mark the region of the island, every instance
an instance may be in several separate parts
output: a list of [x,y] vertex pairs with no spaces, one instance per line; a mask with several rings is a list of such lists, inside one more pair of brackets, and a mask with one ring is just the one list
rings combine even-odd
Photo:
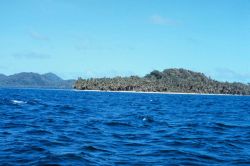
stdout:
[[74,85],[75,80],[64,80],[55,74],[53,73],[40,74],[31,72],[23,72],[19,73],[7,76],[3,74],[0,74],[0,88],[44,88],[63,89],[72,89]]
[[250,85],[242,83],[236,82],[232,83],[226,82],[222,82],[214,80],[202,73],[188,70],[184,69],[178,69],[175,68],[171,69],[166,69],[162,71],[155,70],[148,74],[143,77],[135,76],[126,77],[102,78],[93,78],[85,79],[79,78],[75,83],[74,88],[80,90],[90,90],[113,91],[125,91],[148,92],[160,92],[183,93],[211,94],[223,94],[246,95],[250,95]]

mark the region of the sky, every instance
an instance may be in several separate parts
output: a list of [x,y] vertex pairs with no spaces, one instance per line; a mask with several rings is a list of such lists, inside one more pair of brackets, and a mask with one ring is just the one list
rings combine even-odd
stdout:
[[200,72],[220,81],[231,81],[250,82],[250,0],[244,0],[41,0],[1,0],[0,5],[0,73],[8,75],[20,72],[35,72],[42,73],[53,72],[65,79],[96,77],[106,77],[136,75],[142,76],[153,70],[163,70],[167,68],[183,68]]

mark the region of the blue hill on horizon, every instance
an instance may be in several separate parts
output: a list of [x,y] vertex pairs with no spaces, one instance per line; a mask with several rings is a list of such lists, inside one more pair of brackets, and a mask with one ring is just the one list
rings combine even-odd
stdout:
[[61,88],[70,89],[72,88],[75,81],[76,80],[64,80],[55,74],[54,73],[50,73],[40,74],[32,72],[22,72],[20,73],[19,73],[7,76],[3,74],[0,74],[0,87],[12,87],[31,88]]

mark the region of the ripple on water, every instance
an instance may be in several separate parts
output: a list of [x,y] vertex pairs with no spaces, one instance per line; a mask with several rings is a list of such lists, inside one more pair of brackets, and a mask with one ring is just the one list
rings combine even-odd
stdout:
[[85,92],[50,90],[24,90],[7,89],[0,91],[0,149],[0,165],[208,165],[250,165],[250,113],[249,109],[250,97],[234,96],[211,96],[189,95],[172,95],[125,93]]

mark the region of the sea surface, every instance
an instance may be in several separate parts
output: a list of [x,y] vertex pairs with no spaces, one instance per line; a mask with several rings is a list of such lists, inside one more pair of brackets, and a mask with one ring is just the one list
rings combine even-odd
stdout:
[[131,93],[103,92],[88,92],[69,90],[16,89],[0,89],[0,165],[116,165],[219,165],[250,165],[250,97],[246,96],[187,95]]

